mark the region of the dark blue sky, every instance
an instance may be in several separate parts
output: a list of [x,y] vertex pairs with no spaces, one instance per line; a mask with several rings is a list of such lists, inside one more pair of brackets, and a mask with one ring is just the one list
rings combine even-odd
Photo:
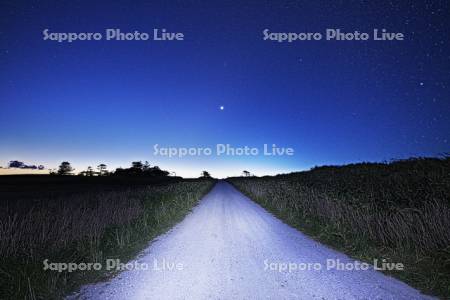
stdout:
[[[450,137],[450,30],[449,5],[447,1],[398,3],[369,1],[347,1],[345,5],[331,1],[150,1],[142,3],[136,1],[71,1],[2,1],[0,15],[0,164],[4,166],[10,160],[17,159],[54,168],[63,160],[71,161],[79,172],[87,166],[103,162],[112,167],[127,166],[131,160],[145,160],[184,175],[197,175],[203,168],[218,176],[238,174],[245,168],[258,174],[293,171],[317,165],[436,155],[449,151]],[[263,143],[295,148],[294,157],[191,157],[182,159],[154,157],[153,144],[174,147],[214,147],[218,143],[262,148]],[[404,33],[405,41],[307,41],[288,43],[264,41],[262,31],[267,28],[272,32],[323,32],[328,28],[340,28],[346,32],[360,31],[372,33],[375,28]],[[107,28],[118,28],[124,31],[152,32],[154,28],[165,28],[169,31],[185,33],[185,41],[76,41],[71,43],[43,40],[42,31],[47,28],[52,32],[103,32]]]

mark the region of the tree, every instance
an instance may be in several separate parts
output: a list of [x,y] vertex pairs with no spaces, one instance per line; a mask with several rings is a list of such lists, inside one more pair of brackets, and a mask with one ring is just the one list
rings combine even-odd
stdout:
[[92,167],[90,165],[89,167],[88,165],[87,170],[82,171],[77,175],[82,176],[94,176],[95,172],[94,172]]
[[248,177],[252,174],[248,171],[246,170],[245,170],[241,173],[243,173],[243,176]]
[[145,171],[144,174],[149,176],[164,177],[169,175],[171,173],[165,170],[161,170],[160,167],[156,166],[154,166]]
[[142,170],[143,168],[143,163],[140,161],[135,161],[133,162],[132,163],[132,168],[137,169],[138,169]]
[[209,172],[207,171],[202,171],[201,176],[201,177],[206,178],[211,178],[211,176]]
[[58,175],[71,175],[71,172],[75,170],[72,168],[70,163],[65,161],[64,163],[63,161],[59,167],[58,172],[57,170]]
[[142,167],[143,171],[147,171],[150,170],[151,167],[148,161],[145,161],[145,162]]
[[117,176],[136,176],[159,177],[165,177],[169,175],[170,174],[169,172],[165,170],[161,170],[158,166],[155,166],[151,167],[147,160],[144,164],[140,161],[136,161],[132,163],[130,168],[117,168],[112,174],[112,175]]
[[89,165],[86,171],[86,176],[93,176],[94,174],[93,168],[90,166]]
[[106,165],[102,163],[103,164],[99,164],[97,167],[97,168],[99,172],[99,176],[103,176],[107,174],[108,170],[107,172],[107,167]]

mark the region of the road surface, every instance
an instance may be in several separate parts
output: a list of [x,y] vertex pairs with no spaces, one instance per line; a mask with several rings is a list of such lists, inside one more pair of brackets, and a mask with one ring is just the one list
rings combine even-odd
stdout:
[[[340,253],[322,245],[277,219],[226,182],[221,181],[214,188],[187,217],[170,231],[157,239],[129,266],[131,270],[124,271],[108,282],[84,286],[75,299],[254,299],[428,299],[416,290],[401,282],[372,269],[366,270],[350,270],[352,265],[356,268],[357,262]],[[330,261],[350,264],[343,270],[333,266]]]

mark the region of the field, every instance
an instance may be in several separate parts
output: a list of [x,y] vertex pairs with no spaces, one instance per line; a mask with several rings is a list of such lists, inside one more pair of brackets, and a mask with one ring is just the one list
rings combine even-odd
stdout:
[[328,166],[315,168],[309,171],[271,177],[246,177],[230,178],[229,181],[244,193],[283,220],[319,241],[360,260],[371,262],[375,259],[404,263],[405,271],[391,271],[390,274],[425,292],[444,297],[450,297],[450,157],[440,159],[428,158],[397,161],[390,163],[365,163],[342,166]]
[[44,260],[51,262],[67,262],[102,263],[108,258],[116,258],[124,262],[136,256],[153,238],[167,230],[182,219],[213,185],[214,180],[193,180],[146,178],[115,178],[103,177],[87,178],[67,176],[2,176],[0,180],[0,196],[2,209],[0,211],[0,299],[57,299],[74,290],[82,284],[99,280],[112,275],[101,271],[66,272],[44,271]]

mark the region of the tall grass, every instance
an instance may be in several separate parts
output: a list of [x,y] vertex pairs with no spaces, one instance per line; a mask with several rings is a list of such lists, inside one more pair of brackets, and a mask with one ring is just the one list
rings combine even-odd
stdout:
[[[198,201],[213,185],[213,181],[191,181],[173,183],[168,185],[143,187],[126,190],[104,192],[36,200],[31,207],[16,209],[4,208],[0,213],[0,299],[57,299],[84,283],[101,279],[108,275],[98,271],[67,273],[61,273],[43,270],[43,261],[47,259],[54,262],[103,262],[108,258],[119,258],[125,261],[137,254],[152,238],[168,229],[183,218]],[[27,200],[27,205],[31,202]]]
[[254,178],[231,178],[231,182],[242,191],[289,223],[319,240],[358,258],[369,261],[374,258],[385,258],[404,263],[406,270],[402,273],[393,274],[425,291],[440,295],[450,296],[450,157],[441,159],[414,159],[394,162],[389,164],[357,164],[339,167],[325,167],[315,168],[310,171],[272,177]]

